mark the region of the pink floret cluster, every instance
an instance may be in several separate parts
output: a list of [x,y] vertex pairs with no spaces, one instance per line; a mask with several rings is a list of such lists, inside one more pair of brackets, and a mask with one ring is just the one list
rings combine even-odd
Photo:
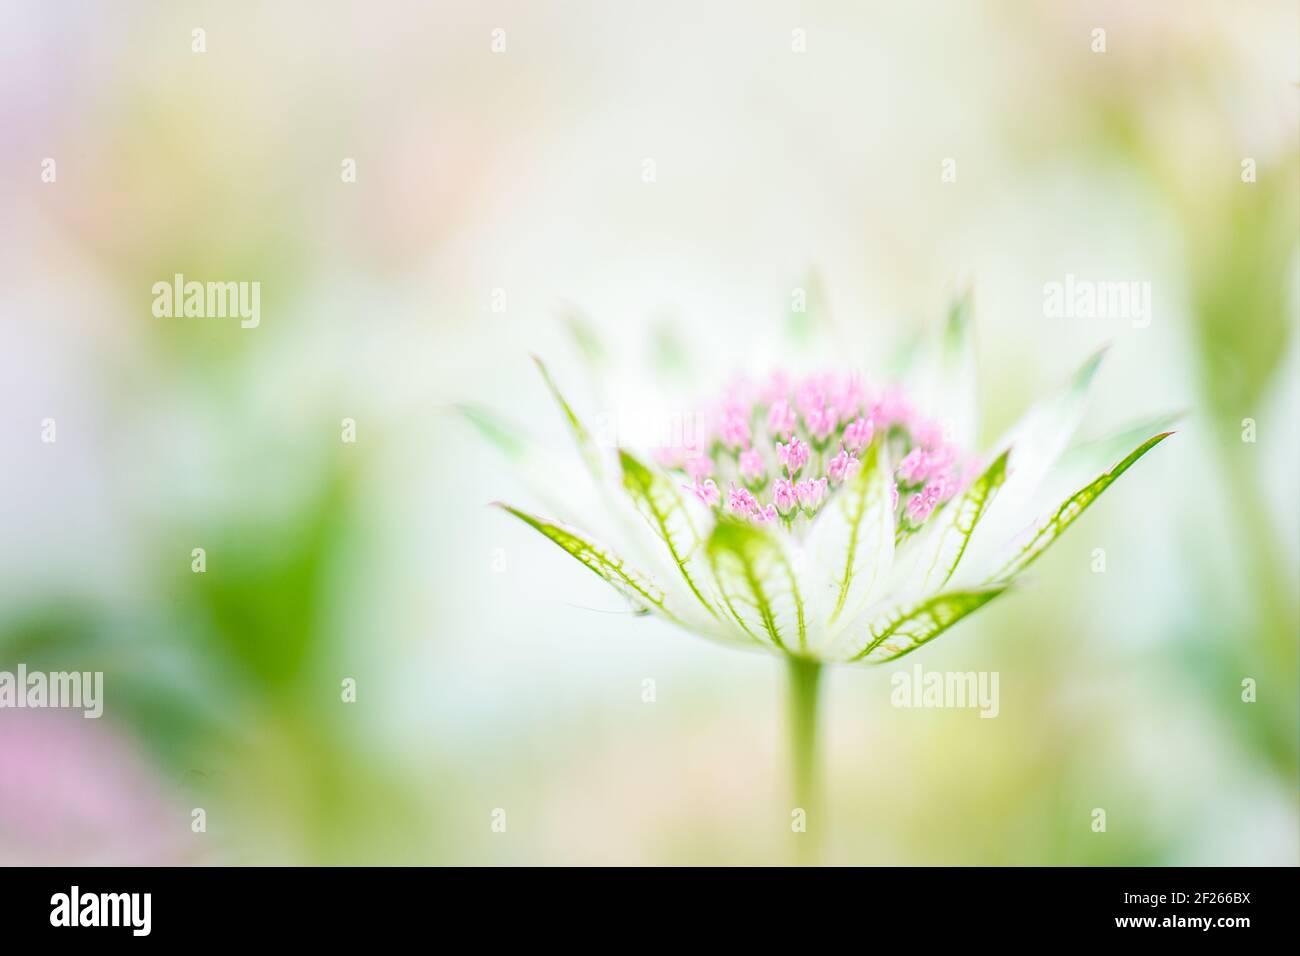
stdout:
[[875,442],[895,465],[891,497],[899,530],[915,530],[968,483],[977,464],[946,439],[940,425],[920,414],[898,386],[870,389],[857,374],[822,373],[795,380],[779,371],[760,383],[739,379],[695,421],[694,433],[679,446],[659,449],[656,457],[661,467],[680,472],[689,480],[684,486],[705,506],[764,525],[781,523],[788,527],[802,516],[811,520],[839,489],[861,472],[864,453]]

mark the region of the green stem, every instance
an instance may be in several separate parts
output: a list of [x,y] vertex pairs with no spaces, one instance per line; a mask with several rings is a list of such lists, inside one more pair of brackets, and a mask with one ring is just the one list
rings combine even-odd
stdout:
[[822,664],[818,661],[791,655],[788,659],[789,722],[794,809],[802,809],[805,832],[795,831],[798,861],[805,865],[816,862],[819,841],[818,836],[825,829],[819,814],[819,801],[816,754],[817,716],[819,682]]

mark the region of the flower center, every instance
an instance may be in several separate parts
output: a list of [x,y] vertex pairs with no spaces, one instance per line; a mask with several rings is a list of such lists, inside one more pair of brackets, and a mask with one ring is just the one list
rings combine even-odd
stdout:
[[694,432],[679,446],[658,449],[656,457],[661,467],[686,477],[685,487],[717,514],[727,513],[762,524],[781,524],[790,530],[812,521],[838,490],[860,473],[866,452],[874,445],[893,465],[892,503],[900,535],[918,529],[938,507],[963,489],[973,475],[976,463],[946,439],[939,424],[919,413],[906,394],[895,385],[871,391],[855,373],[813,375],[796,382],[777,371],[761,385],[738,381],[694,420]]

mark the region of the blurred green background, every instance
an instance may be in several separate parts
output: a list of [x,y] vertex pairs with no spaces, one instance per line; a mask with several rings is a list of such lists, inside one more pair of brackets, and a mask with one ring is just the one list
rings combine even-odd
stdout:
[[[1185,409],[1181,433],[1136,468],[1035,568],[1034,582],[905,662],[934,670],[998,670],[1002,713],[891,708],[888,669],[833,671],[824,716],[829,862],[927,864],[1300,864],[1297,318],[1300,295],[1300,11],[1295,3],[658,3],[185,3],[6,4],[0,14],[4,320],[0,325],[0,668],[104,670],[106,715],[96,722],[58,711],[0,711],[0,863],[784,863],[789,857],[779,667],[627,615],[590,575],[484,503],[521,496],[519,483],[450,410],[457,401],[488,403],[567,451],[526,353],[546,354],[590,419],[612,421],[629,398],[582,390],[589,362],[678,386],[776,359],[807,337],[788,317],[792,287],[811,290],[810,322],[834,336],[838,361],[872,368],[940,317],[953,288],[972,287],[978,324],[982,437],[987,441],[1099,344],[1113,343],[1087,426],[1095,434],[1152,413]],[[261,282],[262,323],[152,317],[150,286],[180,271],[192,279]],[[1066,277],[1151,282],[1153,321],[1044,318],[1043,285]],[[190,572],[194,547],[206,549],[207,572]]]

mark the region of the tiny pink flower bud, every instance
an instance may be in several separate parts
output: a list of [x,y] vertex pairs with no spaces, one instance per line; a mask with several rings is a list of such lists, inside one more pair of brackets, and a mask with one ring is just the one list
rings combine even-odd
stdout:
[[774,523],[778,518],[778,512],[774,505],[769,504],[764,508],[758,508],[752,515],[754,521],[759,524],[764,525]]
[[787,444],[777,443],[778,458],[790,477],[796,476],[807,462],[810,454],[808,445],[796,436]]
[[913,495],[909,501],[907,509],[908,516],[916,523],[922,523],[929,517],[939,502],[942,489],[938,483],[933,482],[928,484],[919,492]]
[[825,477],[813,480],[801,480],[795,486],[795,493],[801,508],[810,513],[816,511],[824,501],[828,493],[828,480]]
[[933,480],[931,484],[935,489],[935,496],[936,502],[947,502],[955,493],[958,486],[957,480],[950,475],[943,475]]
[[897,470],[899,476],[905,484],[918,484],[924,482],[929,474],[930,467],[928,457],[924,449],[915,447],[905,455]]
[[785,399],[779,399],[771,404],[768,414],[768,432],[775,436],[783,436],[787,437],[792,435],[797,425],[797,414]]
[[805,504],[810,500],[812,493],[812,486],[809,480],[805,479],[797,482],[794,487],[795,493],[798,501],[801,506]]
[[782,478],[777,480],[774,486],[774,500],[776,509],[783,516],[789,513],[798,505],[798,501],[794,486],[788,478]]
[[918,492],[912,495],[907,506],[907,515],[913,522],[918,524],[924,522],[933,510],[933,504],[927,504],[922,494]]
[[740,454],[738,462],[739,471],[743,480],[750,484],[757,484],[763,481],[767,472],[761,453],[755,448],[750,448]]
[[715,482],[711,478],[691,485],[683,485],[683,487],[693,492],[702,503],[710,507],[716,506],[720,500],[720,492]]
[[739,487],[732,483],[729,492],[728,506],[733,512],[748,514],[755,510],[758,506],[757,500],[753,494],[745,488]]
[[830,460],[828,467],[828,474],[831,481],[837,485],[849,480],[858,472],[861,462],[841,445],[840,451]]
[[874,431],[872,423],[865,418],[859,417],[847,425],[844,430],[843,437],[844,444],[853,454],[861,453],[870,443],[873,437]]

